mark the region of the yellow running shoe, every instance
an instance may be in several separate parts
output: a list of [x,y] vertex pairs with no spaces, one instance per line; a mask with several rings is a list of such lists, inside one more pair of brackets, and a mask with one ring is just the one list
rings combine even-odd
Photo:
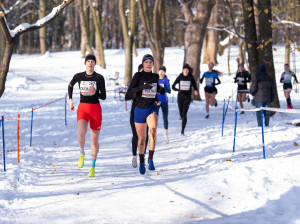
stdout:
[[91,177],[95,177],[95,167],[90,167],[90,170],[88,176]]
[[78,162],[78,166],[79,168],[83,168],[84,166],[84,159],[85,155],[80,155],[79,158]]

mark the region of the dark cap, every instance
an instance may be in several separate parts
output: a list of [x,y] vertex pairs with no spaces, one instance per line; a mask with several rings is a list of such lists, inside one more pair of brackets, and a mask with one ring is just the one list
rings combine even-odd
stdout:
[[152,55],[148,54],[144,55],[144,56],[142,60],[142,63],[145,63],[143,62],[149,59],[150,61],[151,59],[154,64],[154,59]]
[[85,64],[86,62],[86,61],[90,60],[94,60],[96,64],[96,57],[94,55],[90,54],[88,54],[85,58]]
[[160,70],[164,70],[162,71],[166,72],[166,67],[165,66],[161,66],[159,69]]
[[190,70],[190,68],[189,64],[184,64],[183,67],[183,69],[187,69]]
[[237,66],[239,67],[243,67],[244,69],[244,64],[242,63]]

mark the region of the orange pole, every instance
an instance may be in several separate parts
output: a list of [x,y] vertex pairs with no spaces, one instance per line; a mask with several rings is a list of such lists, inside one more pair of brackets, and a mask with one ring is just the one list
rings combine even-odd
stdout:
[[20,128],[19,127],[20,114],[18,114],[17,117],[17,162],[20,163],[19,154],[19,145],[20,147],[19,141],[20,137],[19,132]]

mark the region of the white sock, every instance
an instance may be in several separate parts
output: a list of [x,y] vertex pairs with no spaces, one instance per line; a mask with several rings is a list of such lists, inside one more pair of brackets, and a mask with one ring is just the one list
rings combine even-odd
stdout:
[[80,155],[85,155],[84,147],[80,147]]

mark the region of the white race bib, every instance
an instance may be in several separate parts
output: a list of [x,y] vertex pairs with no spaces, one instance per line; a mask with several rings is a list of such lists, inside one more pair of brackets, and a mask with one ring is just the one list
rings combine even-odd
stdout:
[[243,77],[238,77],[238,84],[243,85],[244,83],[245,78]]
[[191,82],[192,81],[180,81],[180,90],[190,90]]
[[284,82],[287,83],[291,83],[292,79],[292,75],[290,72],[289,74],[285,74],[284,77]]
[[93,92],[93,87],[97,92],[97,88],[96,81],[81,81],[80,84],[80,93],[84,96],[89,96],[94,95]]
[[143,89],[142,96],[142,97],[147,98],[154,98],[156,97],[157,89],[157,83],[152,83],[152,88],[150,89]]
[[213,78],[206,78],[206,85],[211,86],[213,83]]

